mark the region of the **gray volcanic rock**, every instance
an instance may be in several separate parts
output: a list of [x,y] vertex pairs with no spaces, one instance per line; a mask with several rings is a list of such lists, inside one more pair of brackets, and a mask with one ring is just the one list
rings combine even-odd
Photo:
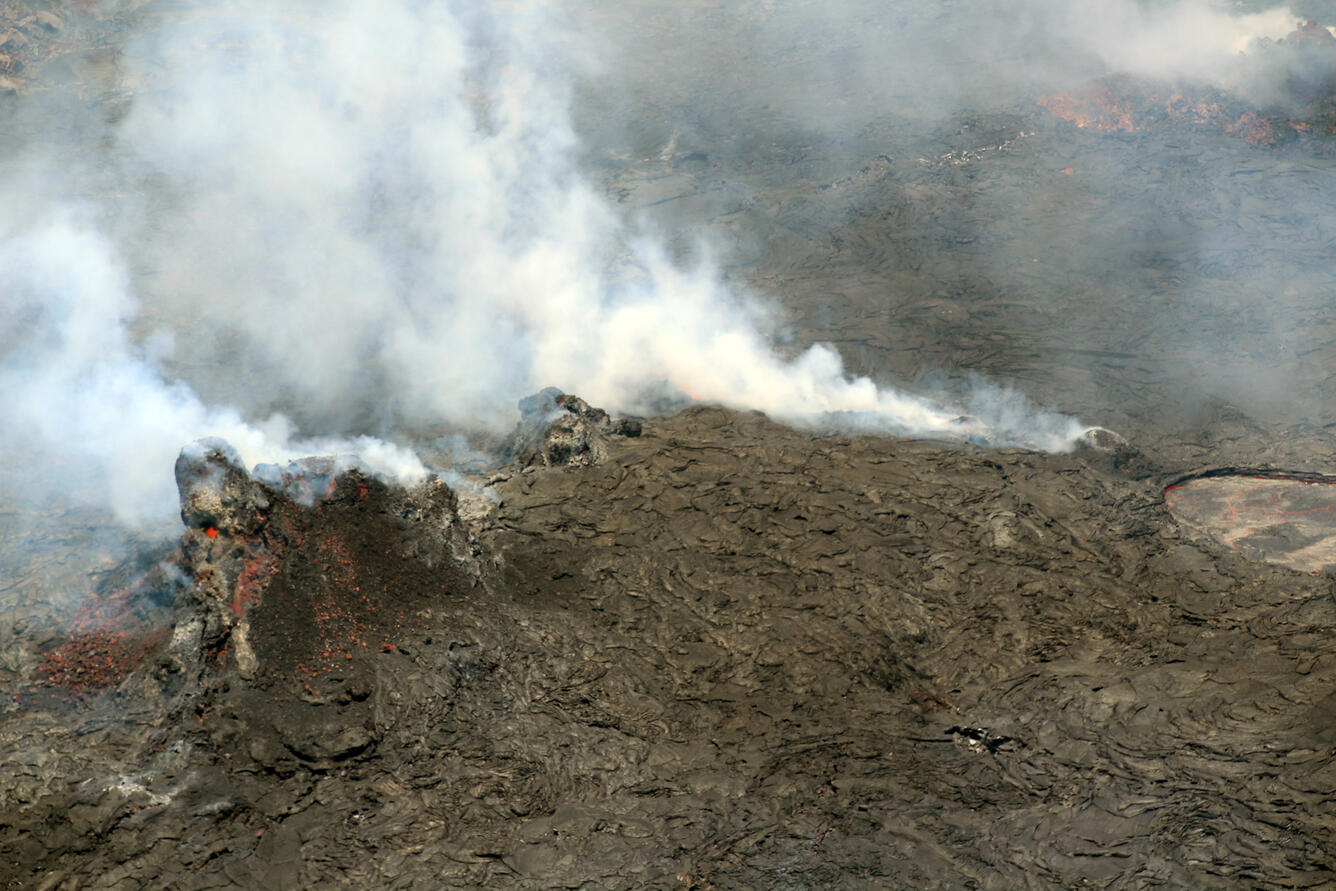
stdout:
[[174,466],[185,529],[181,543],[182,564],[193,581],[184,595],[194,607],[184,616],[172,638],[167,655],[178,673],[197,681],[207,653],[220,651],[231,635],[233,659],[244,675],[257,670],[243,613],[255,581],[244,580],[249,549],[244,542],[261,536],[276,495],[246,471],[237,452],[222,439],[208,438],[184,446]]
[[592,407],[582,399],[550,387],[518,402],[521,418],[505,449],[519,467],[546,466],[572,466],[596,464],[606,456],[609,436],[638,436],[642,428],[639,419],[625,418],[614,421],[604,409]]
[[247,472],[235,450],[222,439],[207,438],[184,447],[175,464],[175,477],[180,496],[182,521],[188,529],[213,530],[231,535],[252,535],[263,523],[270,504],[267,489]]
[[[332,458],[309,458],[283,465],[261,465],[252,477],[228,443],[211,438],[186,446],[176,464],[185,530],[177,560],[192,582],[183,594],[181,615],[164,655],[188,681],[183,695],[216,717],[206,723],[213,745],[228,751],[238,764],[252,760],[267,770],[294,770],[296,764],[337,762],[368,750],[378,737],[375,660],[395,649],[398,630],[407,620],[414,596],[403,590],[405,574],[426,573],[437,582],[413,584],[418,591],[466,587],[473,546],[459,520],[454,492],[435,476],[413,489],[390,488],[351,469],[340,474]],[[376,596],[358,580],[370,572],[382,583]],[[382,596],[394,588],[393,603]]]

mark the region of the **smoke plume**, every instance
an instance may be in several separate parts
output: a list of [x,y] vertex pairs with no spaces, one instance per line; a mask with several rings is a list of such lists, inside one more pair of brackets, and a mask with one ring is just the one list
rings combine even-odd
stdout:
[[[1060,12],[1070,38],[1090,51],[1112,70],[1147,78],[1205,83],[1234,91],[1253,102],[1267,104],[1286,101],[1295,72],[1293,57],[1281,59],[1265,52],[1271,43],[1284,39],[1299,26],[1303,18],[1287,7],[1275,7],[1255,13],[1234,14],[1207,0],[1185,0],[1169,4],[1150,5],[1129,0],[1069,4]],[[1311,71],[1317,59],[1303,58],[1302,63]]]
[[373,472],[409,481],[426,475],[421,462],[403,449],[370,438],[293,441],[291,425],[279,415],[259,424],[246,423],[232,408],[208,408],[186,385],[165,380],[151,357],[131,339],[126,325],[138,309],[130,293],[126,272],[118,264],[104,239],[70,220],[53,220],[27,234],[11,238],[0,247],[0,276],[6,284],[2,299],[5,318],[10,320],[0,372],[0,391],[5,393],[7,423],[0,430],[9,484],[40,491],[55,484],[78,500],[107,508],[125,525],[142,529],[160,527],[176,500],[172,475],[163,473],[182,445],[210,430],[228,439],[249,459],[289,460],[312,453],[357,455],[357,462]]
[[1072,33],[1085,40],[1113,69],[1143,76],[1169,78],[1188,77],[1209,81],[1220,76],[1240,55],[1256,48],[1259,41],[1283,39],[1301,19],[1289,9],[1276,7],[1259,13],[1234,15],[1204,0],[1189,0],[1168,5],[1152,6],[1127,0],[1110,2],[1073,4],[1067,8],[1067,21]]
[[125,523],[151,527],[173,513],[172,458],[183,443],[208,434],[229,439],[248,462],[284,461],[303,453],[339,453],[382,475],[412,480],[426,471],[400,442],[449,430],[501,430],[513,423],[516,399],[551,384],[617,411],[647,411],[661,396],[678,394],[764,412],[788,421],[1062,450],[1086,428],[1068,417],[1038,412],[1013,392],[933,400],[848,375],[835,348],[819,345],[789,356],[771,345],[778,320],[762,300],[726,286],[709,263],[672,260],[653,234],[622,219],[578,167],[580,145],[569,114],[572,74],[601,77],[591,46],[549,5],[522,1],[488,7],[398,0],[382,3],[209,4],[141,38],[124,53],[124,80],[135,87],[129,111],[106,133],[104,165],[128,193],[87,204],[88,184],[39,160],[45,190],[34,202],[42,211],[6,221],[0,263],[9,328],[0,358],[6,425],[0,436],[10,488],[50,495],[51,486],[109,505]]

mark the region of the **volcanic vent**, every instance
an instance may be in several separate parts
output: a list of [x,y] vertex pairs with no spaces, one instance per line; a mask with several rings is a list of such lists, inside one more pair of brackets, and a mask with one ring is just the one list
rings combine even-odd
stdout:
[[194,580],[188,594],[195,605],[187,634],[176,637],[213,665],[199,713],[221,706],[218,742],[239,747],[263,763],[296,755],[311,761],[343,757],[372,745],[375,732],[371,698],[378,659],[397,652],[421,612],[468,591],[476,582],[464,569],[471,559],[458,516],[456,495],[436,477],[410,490],[394,489],[353,469],[339,474],[330,459],[306,460],[284,468],[260,466],[255,477],[247,473],[230,447],[218,440],[205,440],[184,450],[175,467],[186,528],[182,545],[183,565]]
[[[332,763],[373,747],[383,726],[384,660],[408,658],[424,626],[445,627],[463,599],[484,585],[483,550],[467,518],[481,519],[494,507],[477,484],[466,484],[464,517],[458,494],[436,476],[410,488],[390,486],[330,457],[307,458],[284,465],[263,464],[248,473],[236,451],[222,439],[204,439],[184,448],[174,466],[185,530],[179,548],[134,582],[79,614],[64,641],[47,653],[38,669],[46,689],[72,693],[79,703],[104,690],[139,699],[171,699],[179,712],[195,713],[212,746],[270,769],[283,765]],[[519,467],[584,467],[603,461],[613,439],[640,435],[638,419],[615,419],[577,397],[551,388],[521,402],[521,421],[505,447]]]

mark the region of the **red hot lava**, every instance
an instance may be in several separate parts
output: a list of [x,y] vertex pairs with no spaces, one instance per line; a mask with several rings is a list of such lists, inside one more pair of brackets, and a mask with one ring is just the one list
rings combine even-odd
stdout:
[[[1038,103],[1050,113],[1081,128],[1113,132],[1135,132],[1166,124],[1212,130],[1231,136],[1242,137],[1254,145],[1269,146],[1306,134],[1336,134],[1336,96],[1327,91],[1296,116],[1268,112],[1252,106],[1230,92],[1210,87],[1182,84],[1159,84],[1119,74],[1103,76],[1083,88],[1041,99]],[[1330,54],[1325,64],[1336,64],[1336,36],[1311,18],[1280,42],[1259,47],[1258,53]]]
[[163,563],[137,577],[130,584],[93,599],[73,616],[68,625],[65,639],[44,655],[37,668],[37,675],[45,685],[81,695],[94,690],[110,687],[124,679],[164,642],[170,629],[170,607],[164,605],[173,598],[182,574],[175,564]]
[[38,673],[47,684],[74,693],[82,693],[114,685],[134,671],[162,640],[162,632],[139,638],[126,631],[101,631],[77,635],[44,656],[38,667]]

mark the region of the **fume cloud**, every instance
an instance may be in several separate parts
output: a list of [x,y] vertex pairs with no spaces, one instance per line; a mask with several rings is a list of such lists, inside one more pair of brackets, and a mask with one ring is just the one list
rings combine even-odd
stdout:
[[513,422],[516,398],[552,384],[619,411],[643,410],[657,393],[678,392],[807,424],[850,421],[859,428],[1066,449],[1085,428],[1071,418],[1037,413],[1020,397],[978,398],[968,411],[847,376],[836,350],[820,345],[789,359],[772,349],[765,306],[726,288],[707,264],[684,269],[616,215],[576,167],[577,138],[569,119],[568,72],[585,64],[579,42],[547,4],[519,2],[491,8],[400,0],[389,3],[210,4],[127,51],[135,101],[113,134],[109,164],[134,185],[136,201],[48,219],[8,238],[0,255],[7,314],[22,323],[5,346],[0,370],[11,426],[2,435],[7,461],[62,459],[62,484],[109,503],[126,523],[152,523],[172,513],[171,460],[183,443],[204,435],[224,436],[251,462],[287,460],[301,452],[355,453],[373,471],[410,480],[426,471],[408,452],[383,440],[446,427],[501,430]]
[[1098,3],[1084,2],[1068,5],[1066,19],[1071,34],[1099,54],[1112,69],[1128,73],[1161,78],[1191,78],[1212,82],[1227,77],[1242,55],[1257,49],[1260,41],[1281,39],[1294,30],[1300,19],[1291,9],[1279,7],[1256,13],[1235,15],[1206,0],[1184,0],[1170,4],[1150,5],[1129,0],[1107,0]]
[[177,498],[170,468],[180,447],[209,430],[230,440],[247,460],[287,460],[313,453],[355,456],[369,471],[405,481],[423,477],[427,471],[410,452],[370,438],[293,441],[291,425],[279,415],[258,424],[247,423],[232,409],[207,407],[182,383],[165,381],[151,357],[130,339],[126,324],[139,310],[128,288],[127,276],[102,237],[68,219],[54,219],[0,246],[0,307],[9,322],[0,373],[0,392],[4,393],[6,423],[0,426],[0,439],[11,495],[60,493],[79,501],[107,507],[120,522],[141,530],[161,529],[172,513]]
[[1300,25],[1303,18],[1287,7],[1278,6],[1259,12],[1238,14],[1206,0],[1182,0],[1166,4],[1149,4],[1128,0],[1087,1],[1066,5],[1060,13],[1068,38],[1097,55],[1110,70],[1148,78],[1203,83],[1234,91],[1253,103],[1268,104],[1290,101],[1295,79],[1330,73],[1331,62],[1309,53],[1295,55],[1267,53],[1268,44],[1286,38]]

